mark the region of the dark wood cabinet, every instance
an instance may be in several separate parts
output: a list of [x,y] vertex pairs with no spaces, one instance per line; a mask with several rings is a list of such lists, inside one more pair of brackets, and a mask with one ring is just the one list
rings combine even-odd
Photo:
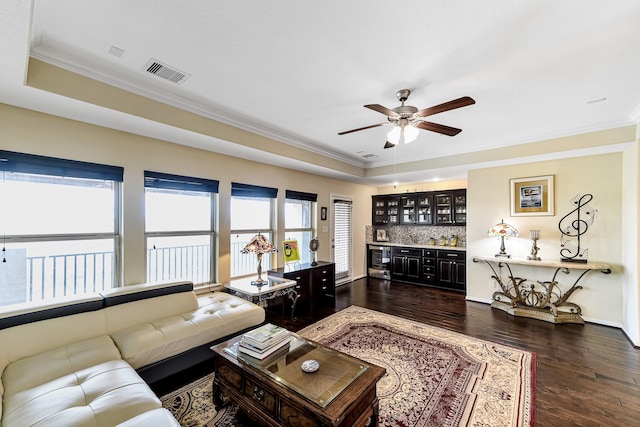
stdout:
[[317,265],[313,266],[309,263],[299,264],[293,271],[288,271],[288,268],[283,267],[268,271],[268,276],[281,277],[297,281],[296,290],[299,296],[296,305],[296,312],[308,312],[315,313],[317,306],[333,306],[335,301],[335,264],[331,262],[318,261]]
[[424,192],[389,195],[380,195],[372,196],[372,225],[466,225],[466,189],[460,190],[451,190],[440,192]]
[[399,246],[391,246],[391,279],[404,282],[435,287],[462,292],[466,292],[466,251],[457,249],[446,249],[422,248]]
[[396,196],[382,195],[384,196],[372,196],[372,223],[375,225],[396,225],[400,224],[400,199]]
[[393,280],[406,281],[413,282],[420,281],[422,272],[421,271],[421,263],[422,249],[417,248],[397,247],[392,247],[391,252],[391,276]]
[[449,289],[465,291],[466,289],[466,256],[465,252],[450,250],[437,250],[437,279],[438,285]]
[[434,195],[436,213],[435,220],[436,225],[466,225],[466,190],[455,190]]
[[431,225],[433,222],[433,202],[434,198],[432,194],[426,194],[418,194],[416,198],[416,219],[415,223],[421,225]]
[[405,225],[410,225],[416,223],[416,196],[404,196],[400,198],[400,224]]
[[430,285],[435,285],[437,281],[437,271],[436,254],[436,250],[430,249],[422,249],[422,283]]

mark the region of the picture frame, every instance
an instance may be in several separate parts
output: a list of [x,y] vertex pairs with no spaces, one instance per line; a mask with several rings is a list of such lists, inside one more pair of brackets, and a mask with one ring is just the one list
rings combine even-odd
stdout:
[[544,176],[538,176],[522,178],[515,178],[510,180],[510,192],[511,216],[554,216],[554,175],[546,175]]
[[293,239],[288,240],[284,240],[282,243],[283,249],[283,254],[285,263],[294,262],[300,261],[300,256],[298,244],[297,240]]
[[376,241],[385,242],[389,241],[389,239],[388,234],[386,229],[377,229],[376,232]]
[[320,219],[323,221],[327,220],[327,207],[321,207],[321,212]]

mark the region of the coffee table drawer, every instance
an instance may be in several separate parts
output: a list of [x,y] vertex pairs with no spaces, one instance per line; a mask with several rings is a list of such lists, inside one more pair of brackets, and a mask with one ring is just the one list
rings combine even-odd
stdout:
[[311,418],[302,413],[296,408],[289,405],[285,402],[282,401],[280,411],[280,420],[284,422],[286,426],[297,427],[317,427],[319,424]]
[[219,361],[216,374],[218,375],[231,385],[235,386],[236,389],[240,390],[242,383],[242,375],[234,369],[225,363],[220,363]]
[[253,400],[258,403],[272,414],[275,415],[276,399],[273,393],[269,392],[259,385],[255,383],[248,378],[245,378],[245,383],[244,394],[249,397]]

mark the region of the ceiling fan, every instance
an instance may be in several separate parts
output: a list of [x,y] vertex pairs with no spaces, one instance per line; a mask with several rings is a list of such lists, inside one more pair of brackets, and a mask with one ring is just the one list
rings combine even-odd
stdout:
[[401,106],[391,109],[378,104],[363,105],[365,107],[387,115],[387,122],[380,123],[338,133],[338,135],[344,135],[350,133],[390,124],[395,126],[387,135],[388,139],[384,148],[390,148],[400,143],[409,143],[415,140],[419,134],[418,129],[428,130],[450,136],[455,136],[463,130],[456,128],[423,120],[422,118],[439,113],[475,104],[475,100],[467,96],[424,109],[420,110],[413,106],[405,106],[405,102],[408,98],[411,92],[408,88],[397,91],[396,96],[401,103]]

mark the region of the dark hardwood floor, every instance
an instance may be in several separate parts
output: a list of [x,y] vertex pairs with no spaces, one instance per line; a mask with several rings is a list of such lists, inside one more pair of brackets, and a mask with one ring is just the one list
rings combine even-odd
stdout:
[[[352,305],[360,306],[433,325],[475,337],[535,352],[537,361],[536,400],[536,420],[538,426],[627,426],[640,425],[640,349],[635,349],[620,329],[593,324],[578,325],[572,324],[557,325],[537,320],[513,317],[486,304],[465,301],[464,294],[375,279],[361,279],[337,288],[335,307],[322,310],[321,317]],[[274,310],[268,313],[269,320],[295,331],[314,322],[313,318],[301,316],[295,324],[287,317]]]

